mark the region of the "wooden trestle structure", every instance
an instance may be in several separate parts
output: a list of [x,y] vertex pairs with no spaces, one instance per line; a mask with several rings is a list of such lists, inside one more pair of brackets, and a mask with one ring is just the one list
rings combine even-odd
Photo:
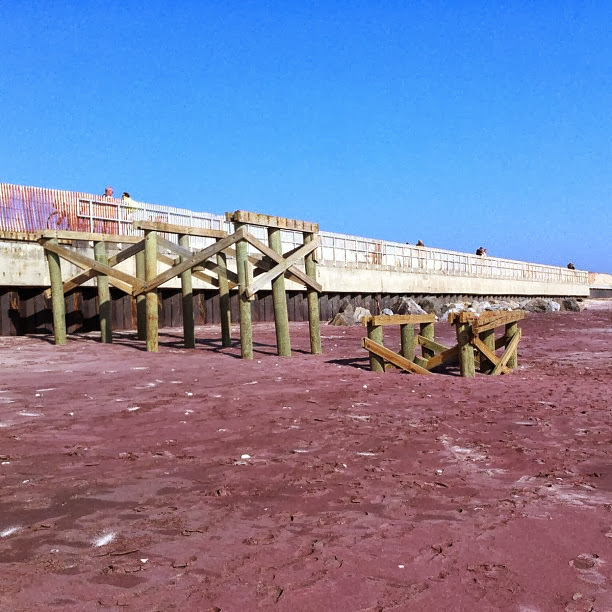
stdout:
[[[445,363],[458,362],[462,377],[475,377],[477,363],[481,373],[496,375],[508,373],[518,365],[518,345],[522,334],[517,322],[524,318],[524,310],[510,312],[506,311],[485,312],[480,315],[469,312],[454,313],[449,315],[449,322],[456,327],[457,345],[450,347],[435,342],[434,331],[435,315],[386,315],[365,317],[362,322],[367,328],[367,337],[362,339],[362,346],[370,353],[370,366],[373,371],[385,372],[385,362],[409,372],[423,374],[431,374],[432,369]],[[401,347],[399,354],[383,345],[383,327],[387,325],[400,325]],[[495,339],[495,327],[505,327],[503,335]],[[420,334],[414,335],[414,329],[415,324],[420,324]],[[420,344],[423,356],[416,356],[415,350]],[[503,347],[504,353],[498,356],[495,351]]]
[[[272,287],[278,355],[291,355],[287,303],[284,281],[286,277],[307,287],[311,353],[321,353],[318,295],[322,288],[316,280],[315,250],[319,245],[318,224],[242,211],[225,214],[228,221],[233,222],[235,230],[231,235],[224,231],[145,221],[135,221],[134,228],[144,231],[144,238],[140,237],[53,230],[40,232],[37,240],[44,248],[49,267],[55,344],[66,344],[65,294],[92,278],[97,278],[101,342],[112,342],[110,284],[137,299],[138,338],[146,341],[147,351],[158,352],[158,287],[176,277],[181,277],[184,343],[186,348],[195,348],[192,276],[205,281],[219,289],[221,316],[222,346],[232,345],[229,291],[237,287],[239,295],[241,356],[246,359],[253,359],[253,340],[250,303],[257,292],[271,283]],[[282,254],[281,230],[299,231],[303,234],[304,244],[288,253]],[[60,257],[81,268],[82,272],[66,280],[62,280]],[[215,238],[214,244],[195,252],[190,247],[190,236]],[[94,258],[81,254],[71,247],[75,241],[88,241],[94,244]],[[248,225],[266,226],[268,233],[268,246],[248,232]],[[135,276],[118,269],[117,265],[135,256]],[[106,243],[128,243],[128,247],[109,258]],[[227,268],[227,256],[235,257],[237,273]],[[173,234],[178,237],[175,243],[159,234]],[[170,267],[158,274],[158,262]],[[295,265],[302,259],[305,263],[305,272]],[[249,255],[249,245],[260,253]]]

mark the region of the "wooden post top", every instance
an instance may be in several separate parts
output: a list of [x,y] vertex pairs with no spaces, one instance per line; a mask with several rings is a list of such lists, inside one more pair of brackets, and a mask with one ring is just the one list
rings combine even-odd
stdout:
[[316,223],[268,215],[248,211],[239,210],[232,212],[225,212],[227,222],[235,222],[283,229],[299,231],[307,233],[319,233],[319,225]]

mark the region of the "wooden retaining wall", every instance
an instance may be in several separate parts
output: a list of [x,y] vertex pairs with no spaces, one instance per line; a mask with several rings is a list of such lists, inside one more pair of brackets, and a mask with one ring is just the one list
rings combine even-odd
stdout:
[[[14,288],[0,287],[0,336],[52,333],[51,299],[44,296],[45,287],[24,287]],[[96,287],[82,287],[65,297],[67,333],[79,333],[99,330],[97,291]],[[321,322],[329,321],[338,313],[342,301],[348,299],[355,307],[360,306],[368,309],[374,315],[380,314],[381,310],[388,307],[395,294],[370,294],[324,293],[319,298]],[[112,288],[112,329],[117,330],[136,329],[136,299]],[[194,316],[196,325],[220,324],[219,298],[217,290],[194,290]],[[182,323],[180,289],[161,289],[159,293],[159,327],[180,327]],[[274,318],[272,291],[259,291],[251,303],[252,321],[257,322],[272,322]],[[290,321],[308,321],[306,292],[287,292],[287,302]],[[236,324],[239,320],[239,307],[237,294],[233,292],[230,299],[232,319]],[[453,302],[473,298],[466,295],[439,295],[444,301]],[[497,296],[477,296],[479,300],[494,299]],[[425,294],[409,295],[417,300]],[[504,299],[525,299],[515,297],[503,296]]]

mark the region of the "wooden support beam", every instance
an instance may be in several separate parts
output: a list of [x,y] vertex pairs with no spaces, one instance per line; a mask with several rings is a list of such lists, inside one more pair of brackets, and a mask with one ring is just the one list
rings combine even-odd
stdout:
[[240,234],[242,238],[237,241],[236,248],[236,262],[239,281],[239,301],[240,323],[241,355],[243,359],[253,359],[253,343],[252,328],[251,305],[246,292],[249,278],[248,244],[245,238],[246,232],[245,226],[239,223],[235,223],[236,231],[234,235]]
[[44,230],[36,233],[37,240],[53,238],[63,240],[78,240],[98,242],[125,243],[137,243],[142,241],[142,237],[136,236],[119,235],[99,233],[83,232],[63,230]]
[[[279,356],[291,356],[291,345],[289,329],[289,321],[287,303],[287,299],[285,289],[285,279],[283,273],[272,279],[272,291],[277,351]],[[268,227],[268,238],[269,246],[278,254],[282,256],[282,249],[281,232],[280,228]]]
[[[146,298],[144,294],[140,294],[136,296],[137,335],[138,339],[142,341],[146,340],[146,327],[147,323],[146,306]],[[142,282],[144,282],[146,278],[145,267],[145,253],[143,248],[137,252],[135,257],[136,259],[135,266],[137,278]],[[144,239],[142,245],[144,246]]]
[[[98,304],[100,328],[100,338],[102,343],[112,343],[112,306],[108,276],[101,274],[97,274]],[[110,264],[109,263],[105,242],[96,242],[94,245],[94,255],[97,262],[106,265]]]
[[444,345],[443,345],[421,335],[418,335],[416,339],[418,344],[427,348],[436,353],[447,351],[450,348]]
[[435,314],[425,314],[423,315],[379,315],[362,318],[362,325],[387,325],[410,324],[433,323],[435,320]]
[[61,257],[74,264],[85,269],[91,268],[99,273],[105,274],[112,278],[123,282],[124,286],[128,286],[133,289],[125,291],[128,293],[132,293],[142,287],[142,283],[135,277],[131,275],[106,265],[100,263],[95,260],[64,247],[60,246],[55,242],[48,239],[41,239],[40,243],[44,248],[57,254]]
[[421,374],[432,374],[428,370],[418,365],[378,343],[370,338],[362,338],[362,346],[370,352],[371,360],[373,355],[382,360],[384,365],[384,360],[388,361],[397,367],[410,372]]
[[[311,354],[322,354],[322,347],[320,329],[320,320],[319,293],[322,287],[316,281],[317,272],[316,271],[315,250],[311,250],[305,257],[305,270],[308,277],[315,284],[306,286],[307,294],[307,302],[309,326],[309,334]],[[304,245],[311,245],[318,237],[311,233],[303,233]],[[298,248],[288,256],[291,257],[299,251]]]
[[521,336],[521,330],[517,328],[514,334],[507,345],[504,353],[496,365],[491,374],[492,375],[498,375],[502,373],[503,369],[509,362],[513,355],[516,353]]
[[[192,274],[191,270],[186,270],[180,274],[181,284],[183,330],[185,348],[195,348],[195,329],[193,299]],[[188,256],[181,255],[181,261],[185,261],[192,254],[189,250],[190,236],[186,234],[179,234],[179,245],[187,250],[189,254]]]
[[[249,261],[254,267],[254,278],[259,275],[272,269],[278,262],[269,258],[268,256],[261,254],[252,254],[247,257]],[[299,284],[305,284],[301,278],[293,274],[292,269],[285,271],[285,278]],[[228,257],[236,258],[235,250],[229,248],[224,251]],[[296,249],[288,252],[287,255],[292,254]],[[282,261],[281,257],[278,261]]]
[[[285,260],[284,256],[279,255],[262,242],[249,233],[247,233],[246,240],[253,246],[277,264],[282,264]],[[298,268],[296,266],[292,266],[284,273],[286,274],[290,273],[295,277],[291,280],[300,279],[296,282],[300,282],[306,286],[316,290],[318,292],[322,292],[322,287],[317,281],[312,279]],[[296,254],[297,250],[293,250],[291,256]],[[318,235],[316,240],[319,240]]]
[[[298,261],[316,249],[320,242],[320,238],[317,236],[310,241],[306,243],[290,256],[285,258],[281,254],[277,254],[282,260],[272,269],[258,276],[250,285],[246,290],[248,297],[252,296],[269,282],[283,274]],[[312,286],[314,280],[309,278],[307,285]]]
[[[383,327],[375,325],[367,325],[367,340],[368,340],[377,346],[383,346]],[[375,372],[385,372],[385,367],[384,358],[378,353],[370,350],[370,369]],[[364,348],[367,348],[364,343]]]
[[474,348],[470,342],[472,337],[471,325],[469,321],[462,322],[460,318],[455,324],[459,355],[459,363],[461,376],[466,377],[474,377],[475,375]]
[[433,357],[427,360],[425,367],[430,370],[444,363],[451,361],[457,361],[459,353],[459,348],[456,344],[455,346],[447,349],[439,353]]
[[412,324],[400,324],[400,354],[406,359],[413,362],[415,354],[415,342],[414,329]]
[[[51,249],[46,248],[45,252],[48,263],[52,296],[52,309],[54,337],[56,345],[65,345],[67,341],[66,335],[65,305],[61,272],[61,265],[59,255]],[[57,239],[51,239],[47,244],[57,245]]]
[[315,234],[319,232],[319,227],[317,223],[267,215],[248,211],[239,210],[226,213],[226,220],[229,222],[277,228]]
[[[132,244],[118,253],[108,258],[108,266],[113,267],[141,251],[144,247],[144,241],[139,241],[141,242]],[[66,294],[83,284],[85,282],[96,277],[97,272],[90,268],[64,281],[64,293]],[[132,287],[119,281],[115,285],[115,279],[109,278],[110,284],[129,294],[132,294]],[[45,297],[50,297],[50,290],[48,296],[45,291]]]
[[479,335],[483,332],[493,329],[500,326],[520,321],[525,318],[525,312],[521,310],[516,311],[499,311],[483,312],[478,318],[473,321],[472,326],[474,334]]
[[191,236],[218,238],[222,238],[227,236],[227,232],[223,230],[216,230],[214,229],[180,225],[161,222],[145,221],[134,221],[132,226],[136,229]]
[[[158,312],[158,298],[156,286],[147,289],[145,294],[146,312],[146,347],[148,352],[158,352],[158,329],[159,325]],[[157,278],[157,233],[154,231],[147,231],[145,235],[145,275],[146,281],[145,285],[150,283]]]
[[[499,363],[500,359],[490,347],[482,340],[478,337],[472,338],[472,342],[477,349],[481,352],[484,357],[480,361],[480,371],[488,374],[492,372],[495,366]],[[510,368],[504,367],[502,369],[502,373],[506,373],[510,372]],[[487,364],[487,368],[483,368],[483,364]]]
[[233,234],[219,240],[214,244],[196,253],[191,257],[171,268],[159,274],[154,278],[147,280],[145,284],[135,292],[135,294],[144,293],[156,288],[185,271],[190,269],[228,247],[240,241],[244,241],[244,237],[246,233],[246,229],[241,227]]
[[[420,324],[420,337],[428,340],[432,342],[434,341],[434,322],[425,322]],[[434,356],[435,352],[425,344],[421,344],[422,348],[422,357],[427,360]]]
[[219,299],[220,309],[221,329],[222,347],[230,347],[232,343],[231,334],[231,320],[230,297],[228,275],[226,254],[223,252],[219,252],[216,257],[217,261],[217,269],[219,289]]
[[[516,334],[520,331],[516,322],[510,322],[505,325],[505,332],[504,337],[506,345],[506,352],[509,346]],[[518,367],[518,342],[516,347],[512,354],[510,354],[507,361],[508,367],[514,369]]]
[[[481,334],[473,336],[473,342],[481,352],[483,356],[480,360],[479,368],[481,373],[490,374],[496,362],[495,360],[491,359],[491,355],[495,356],[495,328],[479,332]],[[483,351],[480,345],[481,344],[486,348],[487,352]],[[474,327],[472,332],[475,333]]]

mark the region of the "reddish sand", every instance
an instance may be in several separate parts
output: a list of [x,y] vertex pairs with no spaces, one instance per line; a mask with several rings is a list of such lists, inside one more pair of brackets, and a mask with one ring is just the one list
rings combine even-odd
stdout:
[[[612,310],[600,304],[583,312],[531,315],[523,322],[519,369],[507,376],[461,379],[456,372],[428,377],[394,371],[379,375],[368,371],[366,353],[359,347],[363,329],[322,326],[324,356],[307,354],[307,323],[292,324],[293,358],[275,357],[273,325],[255,325],[256,355],[252,362],[237,359],[238,347],[221,351],[217,326],[197,328],[198,349],[181,350],[179,330],[162,331],[160,354],[147,354],[131,334],[117,334],[114,345],[99,345],[95,335],[70,337],[67,347],[55,347],[44,337],[0,338],[0,447],[2,484],[0,506],[0,610],[259,610],[457,610],[576,611],[612,609],[612,422],[610,415]],[[443,322],[436,327],[442,341],[451,339],[451,329]],[[387,345],[399,344],[398,334],[387,334]]]

